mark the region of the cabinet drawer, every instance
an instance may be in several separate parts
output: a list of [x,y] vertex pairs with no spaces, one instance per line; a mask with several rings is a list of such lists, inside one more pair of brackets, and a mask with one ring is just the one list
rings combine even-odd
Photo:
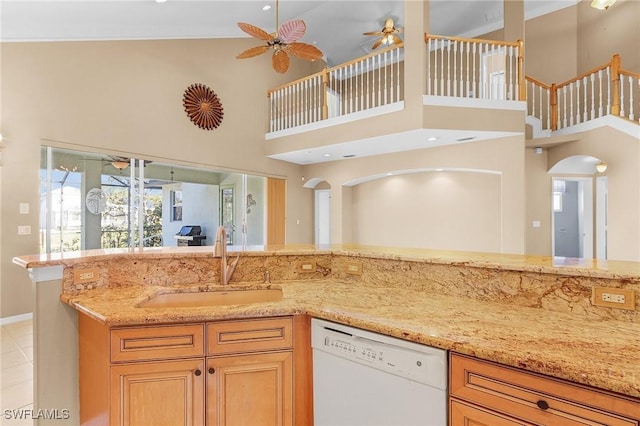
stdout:
[[219,322],[207,324],[207,355],[215,355],[232,353],[249,352],[292,348],[292,319],[288,317],[280,318]]
[[518,420],[495,412],[452,399],[450,402],[450,426],[457,426],[484,425],[499,426],[534,426]]
[[118,362],[144,360],[168,359],[200,356],[204,356],[204,324],[191,324],[189,325],[155,326],[149,327],[116,328],[112,329],[110,334],[111,362]]
[[580,425],[589,424],[626,425],[638,425],[637,417],[640,412],[640,402],[619,396],[508,367],[459,355],[452,354],[450,370],[450,392],[452,396],[534,423],[545,424]]

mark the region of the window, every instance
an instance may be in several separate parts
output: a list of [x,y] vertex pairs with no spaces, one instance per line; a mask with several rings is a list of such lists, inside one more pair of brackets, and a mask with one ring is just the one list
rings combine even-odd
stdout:
[[171,212],[171,221],[182,221],[182,190],[173,190],[170,192]]

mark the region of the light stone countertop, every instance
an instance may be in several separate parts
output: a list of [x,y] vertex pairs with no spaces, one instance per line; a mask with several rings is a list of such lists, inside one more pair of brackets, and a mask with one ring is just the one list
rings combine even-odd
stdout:
[[[467,298],[428,293],[411,289],[359,283],[355,285],[332,280],[290,281],[266,285],[283,289],[282,301],[245,305],[178,308],[137,308],[137,304],[160,291],[171,291],[171,287],[138,285],[88,290],[75,294],[62,294],[62,301],[110,326],[180,322],[196,322],[227,319],[302,314],[334,321],[520,368],[640,398],[640,325],[632,322],[605,320],[592,320],[537,308],[520,307],[498,302],[478,301]],[[180,287],[180,291],[197,290]]]
[[[584,259],[493,253],[469,252],[408,248],[340,244],[324,246],[307,245],[265,246],[252,246],[241,252],[243,256],[273,256],[329,254],[378,259],[400,260],[449,265],[461,265],[502,270],[548,273],[568,276],[617,279],[627,279],[640,282],[640,262]],[[27,269],[59,265],[69,266],[94,261],[140,258],[151,259],[161,259],[180,258],[186,256],[202,258],[212,257],[213,249],[210,245],[199,247],[174,247],[90,250],[85,251],[21,256],[13,258],[13,263]],[[240,247],[230,247],[229,256],[235,255],[234,249],[240,251]]]

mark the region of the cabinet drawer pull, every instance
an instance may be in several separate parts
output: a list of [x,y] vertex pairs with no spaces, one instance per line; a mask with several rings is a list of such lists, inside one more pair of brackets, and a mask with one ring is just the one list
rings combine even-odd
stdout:
[[202,374],[201,370],[197,369],[194,372],[195,376],[200,376]]
[[215,368],[211,367],[210,369],[209,367],[209,371],[208,369],[209,374],[214,374],[215,372]]
[[546,401],[542,400],[538,400],[536,403],[537,407],[543,410],[547,410],[549,408],[549,404]]

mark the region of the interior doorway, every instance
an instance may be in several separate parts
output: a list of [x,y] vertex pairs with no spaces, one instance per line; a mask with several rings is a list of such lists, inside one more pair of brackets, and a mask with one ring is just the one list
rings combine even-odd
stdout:
[[579,258],[594,258],[594,210],[593,179],[578,177],[553,177],[552,182],[552,206],[553,210],[552,219],[552,242],[553,256]]
[[325,245],[330,244],[330,237],[331,229],[330,222],[331,200],[331,189],[315,189],[315,243],[319,245]]

